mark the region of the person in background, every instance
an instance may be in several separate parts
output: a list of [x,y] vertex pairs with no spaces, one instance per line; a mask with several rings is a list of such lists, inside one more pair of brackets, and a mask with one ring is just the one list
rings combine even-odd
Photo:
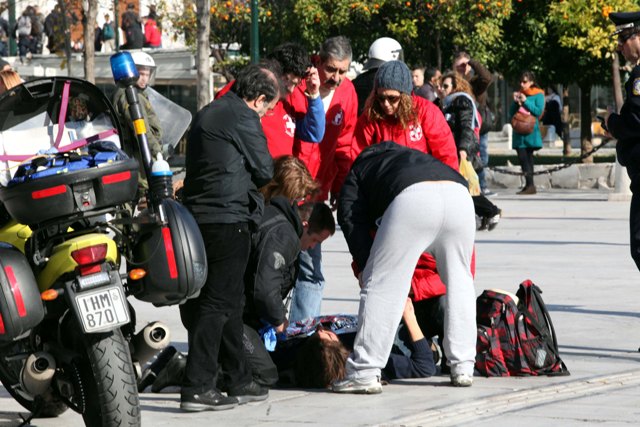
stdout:
[[6,57],[9,55],[9,51],[8,47],[10,31],[8,21],[1,16],[0,17],[0,57]]
[[424,73],[424,84],[418,88],[414,90],[414,94],[435,103],[438,101],[437,89],[441,75],[441,71],[436,67],[426,67]]
[[95,25],[94,34],[94,53],[101,52],[102,48],[102,30],[98,23],[96,21]]
[[[476,60],[472,59],[468,53],[464,51],[459,51],[454,56],[454,69],[464,77],[471,84],[472,92],[482,119],[482,125],[480,129],[480,157],[483,163],[484,167],[488,166],[488,132],[492,129],[494,118],[493,112],[490,109],[487,100],[487,91],[493,80],[493,75],[483,64]],[[487,196],[495,194],[487,188],[486,177],[483,168],[478,172],[478,176],[480,183],[481,191]]]
[[520,134],[514,130],[512,137],[512,146],[517,152],[525,180],[525,186],[516,194],[523,195],[534,195],[537,191],[534,182],[534,158],[533,153],[542,147],[542,140],[539,125],[539,118],[544,110],[544,91],[536,84],[534,74],[530,71],[524,71],[520,77],[520,90],[513,93],[513,101],[510,107],[509,114],[509,121],[519,111],[524,114],[529,114],[535,116],[535,122],[532,133],[526,134]]
[[125,36],[125,43],[119,47],[122,49],[127,50],[134,49],[141,49],[144,44],[144,36],[142,30],[142,22],[138,14],[135,10],[136,6],[132,3],[127,4],[127,11],[122,14],[122,20],[121,28]]
[[[477,110],[469,82],[456,72],[449,72],[442,76],[440,87],[440,97],[444,115],[453,133],[460,160],[468,160],[476,172],[484,168],[479,153],[479,136],[481,118]],[[487,229],[491,231],[496,227],[501,217],[501,210],[481,193],[473,196],[474,208],[479,221],[479,230]]]
[[[360,302],[358,317],[358,332],[355,339],[353,354],[348,358],[345,378],[332,384],[332,391],[342,393],[378,393],[382,391],[379,375],[386,363],[393,344],[395,330],[402,316],[416,264],[424,252],[430,253],[437,260],[439,272],[447,289],[444,349],[451,371],[451,385],[459,387],[472,386],[477,334],[475,318],[475,292],[471,270],[471,263],[475,233],[473,205],[466,180],[455,170],[425,153],[385,141],[367,148],[356,159],[344,183],[339,201],[338,219],[359,272]],[[370,232],[377,228],[375,236]]]
[[414,91],[421,87],[425,82],[425,78],[424,71],[425,73],[425,68],[421,66],[412,69],[412,79],[414,87]]
[[629,217],[630,229],[630,248],[631,256],[640,271],[640,130],[640,12],[622,12],[618,13],[612,13],[608,16],[616,26],[615,34],[618,38],[617,50],[622,53],[627,62],[635,64],[625,85],[626,97],[619,114],[613,113],[606,118],[606,125],[609,133],[617,139],[616,150],[617,158],[621,165],[626,167],[631,183],[630,187],[632,194]]
[[104,50],[105,53],[110,53],[115,51],[115,31],[113,22],[111,22],[111,18],[109,13],[104,14],[105,21],[102,28],[102,38]]
[[[350,163],[348,155],[357,119],[357,96],[352,83],[346,76],[352,59],[352,52],[349,40],[343,36],[335,36],[325,40],[320,48],[317,66],[320,84],[319,94],[325,113],[325,129],[322,141],[318,144],[308,143],[299,138],[295,138],[293,154],[305,163],[311,174],[322,186],[316,201],[330,200],[330,205],[334,207],[343,180],[346,175]],[[295,321],[319,315],[321,310],[322,296],[325,283],[321,265],[322,259],[321,244],[300,254],[300,272],[292,296],[289,321]],[[301,111],[306,111],[308,97],[300,91],[295,91],[291,97],[291,104]]]
[[[189,352],[181,392],[181,410],[193,412],[197,411],[230,409],[240,403],[265,400],[268,396],[268,390],[254,382],[243,353],[243,328],[242,315],[244,296],[243,278],[250,254],[252,230],[260,223],[264,208],[264,199],[257,189],[269,183],[273,175],[273,162],[268,152],[265,138],[260,119],[276,105],[280,95],[279,74],[265,69],[256,64],[251,64],[241,70],[232,91],[201,109],[194,119],[188,138],[183,200],[199,225],[207,251],[208,273],[206,283],[197,298],[189,300],[180,306],[181,318],[188,331]],[[229,396],[224,396],[215,386],[219,363],[223,370]]]
[[548,86],[545,90],[545,102],[544,115],[541,122],[546,126],[554,126],[556,135],[560,138],[562,138],[564,125],[562,119],[562,114],[563,104],[561,98],[553,86]]
[[365,103],[374,85],[374,81],[376,73],[379,67],[387,61],[396,60],[404,61],[402,45],[394,39],[389,37],[383,37],[375,40],[370,46],[368,53],[368,58],[363,67],[363,72],[356,77],[353,81],[353,85],[357,94],[358,104],[357,116],[360,116],[365,108]]
[[144,39],[145,37],[144,47],[157,48],[162,48],[162,31],[159,19],[156,12],[156,5],[149,5],[149,14],[143,18],[144,28]]

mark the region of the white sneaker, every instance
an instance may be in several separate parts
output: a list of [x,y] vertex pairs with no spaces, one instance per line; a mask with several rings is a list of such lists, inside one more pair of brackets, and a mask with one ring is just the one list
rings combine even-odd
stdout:
[[451,384],[455,387],[470,387],[473,383],[473,378],[471,375],[465,374],[451,374]]
[[331,391],[338,393],[370,394],[378,394],[382,392],[382,386],[378,377],[369,380],[357,379],[346,379],[334,382],[331,387]]

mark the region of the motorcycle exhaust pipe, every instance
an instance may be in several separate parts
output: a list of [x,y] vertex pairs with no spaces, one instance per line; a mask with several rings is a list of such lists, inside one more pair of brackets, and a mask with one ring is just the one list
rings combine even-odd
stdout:
[[150,323],[132,337],[131,343],[133,348],[131,356],[133,361],[138,363],[140,367],[144,366],[154,355],[167,347],[170,343],[170,330],[164,323],[158,321]]
[[56,362],[52,355],[46,352],[43,351],[30,354],[23,367],[20,377],[22,387],[31,395],[37,396],[45,393],[49,388],[56,369]]

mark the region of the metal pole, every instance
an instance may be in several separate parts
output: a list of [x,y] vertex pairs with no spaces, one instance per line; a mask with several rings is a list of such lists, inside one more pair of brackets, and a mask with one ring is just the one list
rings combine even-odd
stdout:
[[115,51],[118,52],[120,51],[120,34],[119,29],[120,25],[119,20],[119,2],[118,0],[114,0],[114,18],[113,22],[115,35]]
[[250,54],[251,62],[256,64],[259,60],[259,44],[258,23],[259,13],[258,4],[258,0],[251,0],[251,23],[250,46]]

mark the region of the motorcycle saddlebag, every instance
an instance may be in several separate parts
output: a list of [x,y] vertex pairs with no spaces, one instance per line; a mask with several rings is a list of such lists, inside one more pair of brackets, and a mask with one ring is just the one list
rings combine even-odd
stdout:
[[44,309],[35,277],[24,254],[14,247],[0,241],[0,342],[9,342],[21,336],[40,323],[44,317]]
[[181,204],[171,199],[166,199],[162,201],[167,217],[168,226],[164,227],[154,225],[142,230],[140,238],[133,251],[133,261],[128,268],[143,268],[147,274],[140,280],[129,280],[129,287],[136,298],[143,301],[150,302],[157,306],[162,306],[178,304],[190,298],[196,297],[204,285],[207,275],[207,263],[205,247],[199,228],[190,212]]

